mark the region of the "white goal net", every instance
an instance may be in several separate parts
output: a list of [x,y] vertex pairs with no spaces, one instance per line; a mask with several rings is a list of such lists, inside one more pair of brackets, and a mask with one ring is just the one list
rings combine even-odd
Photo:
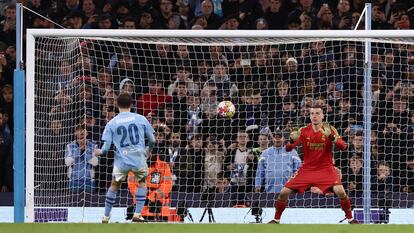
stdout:
[[[364,38],[310,38],[285,37],[263,38],[192,38],[122,37],[108,32],[108,36],[93,37],[89,36],[34,36],[33,74],[27,78],[33,80],[34,94],[28,104],[34,104],[33,112],[27,116],[32,122],[32,151],[26,151],[33,160],[27,164],[28,187],[32,221],[69,221],[74,214],[79,221],[98,221],[102,215],[106,192],[111,180],[113,157],[113,150],[106,156],[94,157],[92,151],[103,144],[101,137],[105,124],[117,114],[115,100],[120,91],[130,92],[133,99],[133,111],[146,116],[155,129],[156,145],[152,157],[148,161],[151,170],[145,211],[149,219],[164,221],[179,221],[182,217],[187,220],[186,209],[212,207],[217,222],[243,222],[245,217],[220,215],[220,209],[239,207],[251,208],[257,216],[264,207],[268,218],[273,216],[274,201],[284,184],[301,165],[302,152],[298,147],[296,153],[286,153],[279,150],[291,130],[309,123],[309,111],[311,104],[316,102],[324,106],[326,120],[338,129],[339,133],[351,147],[345,152],[334,150],[335,165],[342,174],[342,182],[351,199],[357,218],[361,218],[363,194],[364,136],[371,140],[371,197],[373,222],[388,222],[390,209],[405,209],[413,206],[414,198],[414,43],[411,39],[395,38],[391,40],[371,38],[372,84],[364,84]],[[303,194],[291,195],[289,208],[337,208],[341,216],[337,196],[321,194],[317,187],[312,187]],[[372,85],[372,126],[370,135],[364,134],[364,85]],[[115,205],[124,214],[128,206],[133,205],[133,183],[124,182]],[[236,107],[236,114],[230,119],[218,117],[216,111],[217,103],[229,99]],[[262,152],[272,147],[273,151],[262,158]],[[87,210],[94,209],[93,216]],[[158,195],[161,189],[165,195]]]

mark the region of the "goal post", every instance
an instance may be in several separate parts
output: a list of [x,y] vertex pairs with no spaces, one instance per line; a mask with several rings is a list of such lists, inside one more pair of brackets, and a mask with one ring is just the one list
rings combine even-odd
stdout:
[[[250,140],[246,145],[252,152],[260,150],[259,135],[266,135],[270,141],[278,129],[288,134],[290,129],[307,124],[309,102],[316,101],[326,106],[327,118],[353,146],[354,152],[334,152],[335,165],[342,171],[343,181],[358,209],[371,213],[371,208],[364,208],[371,203],[373,209],[407,208],[413,195],[401,189],[408,179],[407,161],[410,157],[410,119],[406,113],[412,105],[414,82],[411,72],[410,50],[414,50],[413,31],[211,31],[203,30],[183,31],[173,30],[65,30],[27,29],[26,61],[26,222],[41,221],[42,209],[52,210],[57,216],[64,208],[82,207],[81,214],[85,216],[86,208],[103,208],[106,184],[111,172],[110,159],[104,162],[100,158],[97,164],[87,161],[74,162],[67,157],[68,144],[77,140],[75,129],[78,124],[90,124],[89,139],[99,145],[103,124],[98,124],[110,119],[113,98],[129,82],[133,87],[134,110],[151,119],[153,124],[170,132],[170,144],[160,147],[172,169],[174,181],[171,197],[175,207],[185,202],[195,208],[204,207],[203,197],[210,186],[212,177],[215,196],[213,208],[226,208],[240,204],[248,208],[254,205],[271,210],[275,191],[266,193],[264,184],[260,193],[254,193],[255,180],[261,154],[256,154],[252,160],[244,158],[236,143],[242,144],[237,135],[246,131]],[[319,195],[316,188],[313,192],[292,196],[290,207],[303,208],[339,208],[338,203],[330,196]],[[181,153],[191,150],[193,136],[199,134],[202,139],[204,160],[213,153],[210,147],[216,144],[224,151],[214,152],[214,159],[221,156],[220,166],[208,171],[213,165],[195,158],[180,160]],[[220,100],[231,100],[236,106],[236,115],[231,119],[216,119],[212,110]],[[372,184],[358,183],[363,169],[357,166],[372,168],[376,172],[387,170],[392,190],[383,190],[377,173],[364,174]],[[155,87],[149,85],[160,85],[165,103],[156,102],[155,107],[147,105],[143,96]],[[217,86],[215,78],[223,72],[235,88],[231,91]],[[124,185],[116,207],[127,208],[132,198]],[[372,162],[372,145],[361,150],[357,137],[361,137],[367,142],[380,141],[375,150],[377,161]],[[85,174],[80,166],[95,174],[86,181],[80,178],[74,182],[74,169],[80,169],[78,174]],[[54,121],[60,121],[61,137],[52,138],[49,131]],[[375,122],[363,117],[362,108],[371,107]],[[223,192],[216,182],[224,177],[230,184]],[[375,125],[375,134],[362,132],[361,127]],[[179,87],[184,81],[186,90],[183,103]],[[389,130],[390,123],[397,125],[398,136]],[[375,83],[365,83],[364,74],[374,78]],[[79,190],[79,180],[83,188],[91,184],[93,190]],[[68,213],[54,219],[66,222]],[[402,122],[386,114],[398,113]],[[169,151],[184,144],[178,154]],[[235,165],[247,165],[240,171],[235,171]],[[361,196],[368,186],[371,190],[370,195]],[[180,72],[188,74],[180,83]],[[365,101],[368,95],[373,95],[371,102]],[[87,215],[80,220],[91,221]],[[387,109],[396,105],[395,112]],[[207,80],[215,80],[211,86]],[[174,140],[174,133],[178,133],[178,138]],[[205,169],[199,174],[197,168]],[[196,106],[192,109],[189,100]]]

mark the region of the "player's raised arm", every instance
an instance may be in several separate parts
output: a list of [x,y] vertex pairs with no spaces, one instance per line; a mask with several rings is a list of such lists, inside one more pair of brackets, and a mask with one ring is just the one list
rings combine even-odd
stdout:
[[286,146],[286,151],[288,152],[292,150],[298,146],[301,143],[302,139],[301,134],[301,130],[300,128],[298,129],[293,129],[290,134],[289,137],[290,141]]
[[343,151],[347,149],[348,147],[348,146],[344,140],[341,137],[338,132],[336,128],[332,126],[328,123],[324,123],[322,128],[323,130],[322,132],[324,133],[326,137],[327,137],[334,143],[337,148]]

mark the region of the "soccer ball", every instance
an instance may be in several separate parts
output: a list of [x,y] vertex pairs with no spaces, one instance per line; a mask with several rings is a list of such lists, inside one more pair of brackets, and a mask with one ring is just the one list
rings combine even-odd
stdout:
[[223,101],[219,103],[217,107],[217,114],[221,117],[228,118],[232,118],[235,113],[235,108],[234,104],[230,101]]

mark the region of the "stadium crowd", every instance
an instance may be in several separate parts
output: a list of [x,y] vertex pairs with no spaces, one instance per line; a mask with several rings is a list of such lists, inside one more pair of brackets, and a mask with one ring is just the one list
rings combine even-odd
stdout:
[[[307,124],[310,105],[315,101],[325,107],[328,122],[335,126],[351,147],[347,152],[334,152],[335,163],[342,175],[344,185],[348,192],[362,192],[363,140],[363,51],[361,42],[319,41],[304,43],[234,46],[177,45],[116,42],[83,40],[79,47],[78,56],[64,57],[64,50],[45,54],[40,44],[36,69],[36,113],[35,162],[36,186],[43,190],[61,190],[69,187],[79,192],[91,188],[93,192],[105,192],[110,180],[113,156],[96,159],[88,155],[95,143],[99,144],[104,125],[116,115],[115,97],[122,91],[131,93],[134,103],[133,110],[147,117],[155,129],[157,143],[154,152],[160,159],[169,163],[173,176],[173,191],[186,192],[202,192],[208,190],[233,193],[234,205],[245,204],[244,194],[250,192],[277,192],[301,164],[301,152],[285,153],[283,144],[292,129]],[[177,0],[145,0],[77,1],[29,0],[25,5],[67,28],[88,29],[215,29],[225,30],[246,29],[286,29],[290,30],[313,29],[354,29],[366,1],[360,0]],[[371,160],[373,192],[414,192],[414,45],[374,43],[373,46]],[[16,58],[15,39],[15,12],[13,4],[4,4],[0,26],[0,102],[0,192],[12,191],[13,91],[13,73]],[[372,29],[411,29],[413,1],[396,1],[379,0],[373,4]],[[216,105],[223,100],[231,100],[236,106],[236,114],[232,119],[219,118],[216,113]],[[26,13],[25,28],[58,28],[56,25],[31,13]],[[86,135],[76,129],[86,127]]]

